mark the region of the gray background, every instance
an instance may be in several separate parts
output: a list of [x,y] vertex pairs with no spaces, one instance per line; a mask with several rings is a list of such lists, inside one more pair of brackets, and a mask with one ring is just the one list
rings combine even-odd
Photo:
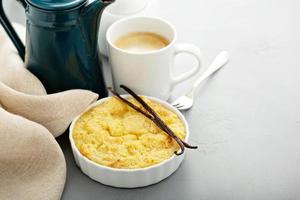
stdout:
[[[228,50],[231,55],[230,63],[202,85],[193,110],[184,113],[190,124],[191,134],[191,143],[199,145],[199,149],[195,151],[191,150],[187,152],[186,159],[175,174],[158,184],[149,187],[137,189],[118,189],[105,186],[91,180],[79,171],[74,162],[66,134],[58,139],[66,156],[68,171],[68,176],[63,199],[80,200],[84,199],[127,200],[142,200],[214,199],[300,199],[300,21],[300,1],[292,0],[161,0],[159,4],[160,15],[174,24],[178,30],[180,42],[187,42],[194,43],[202,49],[206,67],[220,50]],[[183,55],[177,59],[177,73],[184,71],[195,65],[195,60],[189,56]],[[179,96],[191,85],[191,80],[176,88],[173,98]],[[109,67],[106,63],[107,78],[110,83]]]

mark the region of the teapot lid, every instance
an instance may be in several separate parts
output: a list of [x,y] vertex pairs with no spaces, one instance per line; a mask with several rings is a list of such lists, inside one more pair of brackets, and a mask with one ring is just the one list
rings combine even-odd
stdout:
[[26,0],[28,3],[38,8],[45,10],[64,10],[73,8],[80,5],[81,4],[85,3],[88,0],[55,0],[57,1],[49,0]]

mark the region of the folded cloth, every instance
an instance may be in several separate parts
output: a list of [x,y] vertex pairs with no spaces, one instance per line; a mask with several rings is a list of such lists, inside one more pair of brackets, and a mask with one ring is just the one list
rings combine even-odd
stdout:
[[[45,89],[40,81],[26,69],[16,50],[4,31],[0,28],[0,199],[18,199],[31,200],[40,199],[53,200],[60,199],[64,187],[66,174],[66,166],[64,157],[62,152],[54,137],[58,136],[65,132],[73,118],[83,112],[86,107],[97,99],[98,95],[92,92],[84,90],[72,90],[55,94],[47,95]],[[24,42],[24,27],[14,24],[14,25]]]
[[10,113],[1,108],[0,109],[0,199],[7,200],[36,200],[34,199],[53,200],[60,199],[64,186],[66,174],[66,166],[63,154],[58,144],[48,130],[42,126],[36,123],[19,116]]
[[68,127],[71,121],[80,113],[90,104],[96,100],[98,96],[91,92],[83,90],[72,90],[60,93],[48,95],[30,95],[23,93],[17,91],[10,88],[4,84],[0,82],[0,101],[3,108],[10,112],[15,114],[20,115],[30,120],[37,122],[44,126],[56,137],[62,134]]

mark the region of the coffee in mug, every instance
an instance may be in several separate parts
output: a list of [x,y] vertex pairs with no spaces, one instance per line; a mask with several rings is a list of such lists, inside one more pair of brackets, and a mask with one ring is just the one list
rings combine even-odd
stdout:
[[133,32],[120,37],[116,40],[115,44],[118,48],[132,52],[148,52],[158,50],[163,48],[169,45],[171,43],[168,39],[161,35],[155,33],[149,32]]
[[[111,25],[107,32],[107,40],[109,47],[109,58],[112,68],[112,72],[115,89],[119,94],[124,94],[124,90],[120,89],[120,85],[125,85],[131,88],[138,94],[143,95],[157,97],[164,100],[168,100],[172,93],[174,86],[186,80],[195,75],[201,68],[202,58],[200,50],[197,46],[190,44],[177,44],[177,30],[168,22],[160,18],[150,17],[129,17],[118,21]],[[179,75],[174,75],[175,57],[182,53],[187,53],[192,55],[197,59],[198,63],[194,68]]]

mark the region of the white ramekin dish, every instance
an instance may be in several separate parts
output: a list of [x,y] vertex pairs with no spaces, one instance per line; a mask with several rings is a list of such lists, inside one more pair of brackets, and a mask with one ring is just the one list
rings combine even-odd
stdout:
[[[177,170],[184,158],[184,154],[180,156],[173,155],[172,157],[160,163],[146,168],[134,169],[120,169],[112,168],[98,164],[90,160],[81,154],[77,148],[74,141],[72,136],[73,132],[74,126],[79,118],[86,112],[92,108],[102,103],[112,97],[108,97],[100,100],[91,105],[80,115],[74,119],[70,127],[70,132],[69,137],[73,153],[76,163],[82,171],[85,174],[92,179],[106,185],[123,188],[131,188],[142,187],[157,183],[171,175],[171,174]],[[150,99],[164,106],[172,111],[177,114],[180,119],[181,119],[185,126],[186,136],[185,141],[188,142],[189,136],[189,128],[186,120],[182,114],[175,108],[166,102],[156,98],[152,97],[147,97]],[[123,97],[128,98],[128,95],[122,95]]]

